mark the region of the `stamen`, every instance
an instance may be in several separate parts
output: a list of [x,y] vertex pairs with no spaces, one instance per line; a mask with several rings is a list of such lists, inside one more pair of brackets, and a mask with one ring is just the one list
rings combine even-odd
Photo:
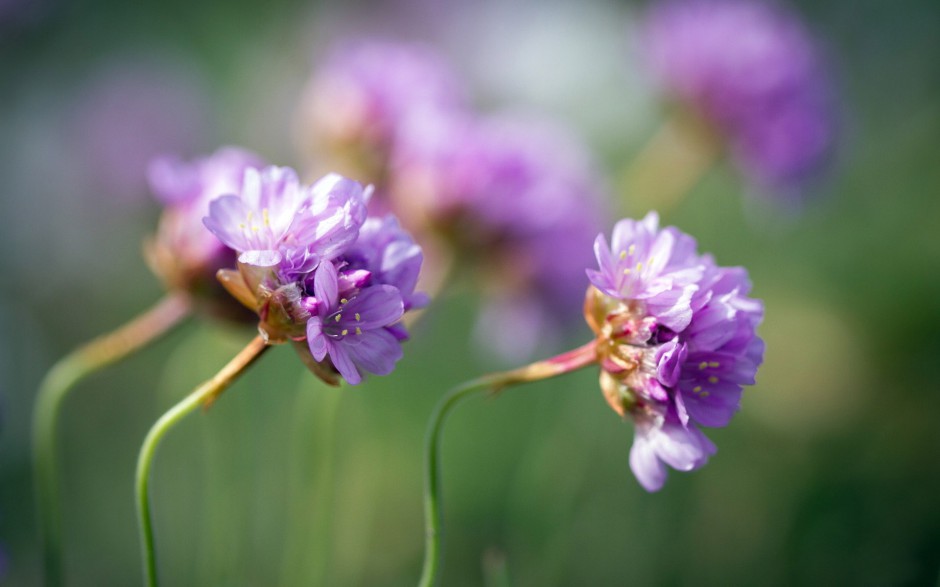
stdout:
[[348,334],[348,329],[343,329],[340,334],[344,336]]
[[342,298],[340,301],[341,304],[345,304],[349,302],[348,301],[346,298]]
[[714,384],[715,384],[719,381],[718,377],[714,376],[712,376],[708,378],[709,383]]
[[642,262],[638,262],[636,266],[636,271],[639,272],[641,271],[643,266]]
[[361,320],[361,316],[360,313],[355,313],[355,319],[356,321],[360,321]]
[[626,259],[627,255],[627,252],[622,250],[619,256],[621,260],[622,260]]
[[635,251],[635,244],[631,244],[628,249],[628,255],[633,255]]
[[694,387],[693,387],[692,391],[697,394],[701,392],[702,391],[702,387],[700,386],[696,386]]
[[709,362],[709,367],[716,368],[720,366],[720,363],[716,361],[712,362]]
[[362,331],[360,327],[356,327],[355,329],[355,333],[358,335],[361,335],[362,333]]
[[708,362],[704,361],[702,361],[699,365],[699,369],[702,370],[706,369],[708,366]]
[[263,222],[266,227],[270,227],[270,221],[269,212],[267,208],[262,209]]
[[337,314],[335,317],[335,322],[339,322],[341,319],[341,314]]
[[704,399],[705,398],[709,397],[709,392],[705,391],[706,392],[702,392],[699,397]]

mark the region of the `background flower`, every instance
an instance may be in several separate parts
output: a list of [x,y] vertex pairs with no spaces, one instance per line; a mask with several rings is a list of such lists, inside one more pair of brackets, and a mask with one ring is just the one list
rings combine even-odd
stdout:
[[809,180],[814,179],[830,160],[836,134],[837,118],[834,107],[831,74],[825,66],[819,44],[796,15],[777,4],[762,1],[736,0],[666,0],[653,5],[645,21],[644,45],[650,66],[666,92],[710,121],[727,140],[729,150],[741,170],[761,187],[781,195],[800,196]]

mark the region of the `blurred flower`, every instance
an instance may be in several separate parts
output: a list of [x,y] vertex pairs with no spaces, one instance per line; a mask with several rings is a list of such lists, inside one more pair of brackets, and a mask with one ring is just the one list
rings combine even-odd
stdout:
[[651,492],[659,489],[666,479],[666,465],[685,472],[703,466],[716,449],[697,426],[719,427],[727,425],[739,406],[743,385],[753,384],[756,371],[762,360],[764,344],[755,331],[763,316],[763,303],[746,296],[751,287],[745,269],[718,267],[710,256],[697,254],[695,240],[674,228],[659,229],[657,214],[651,212],[643,221],[623,220],[615,226],[611,243],[600,235],[594,245],[599,269],[587,271],[592,284],[585,305],[585,317],[597,337],[597,356],[601,366],[601,386],[608,403],[620,416],[630,416],[635,422],[635,438],[630,458],[631,466],[641,485]]
[[460,263],[478,273],[487,299],[478,330],[487,347],[511,361],[529,357],[539,342],[558,334],[562,316],[572,316],[582,301],[582,269],[589,261],[589,244],[601,228],[604,188],[585,148],[564,129],[533,118],[508,116],[475,118],[432,112],[412,118],[401,133],[389,175],[389,198],[392,205],[418,233],[432,232],[448,244]]
[[200,79],[189,70],[171,62],[137,60],[122,63],[103,70],[91,80],[75,106],[73,129],[76,155],[83,160],[95,190],[102,192],[111,200],[133,200],[145,192],[147,165],[151,159],[163,153],[191,153],[202,143],[209,130],[206,121],[210,120],[209,100]]
[[776,193],[799,195],[806,182],[816,176],[828,159],[833,146],[836,121],[831,102],[832,89],[823,66],[819,49],[804,25],[796,16],[775,4],[749,0],[667,0],[654,6],[647,17],[644,40],[650,65],[667,92],[709,120],[727,141],[729,150],[743,172],[758,185]]
[[207,302],[206,309],[218,314],[235,316],[230,296],[225,295],[215,277],[219,269],[232,266],[235,260],[234,251],[221,243],[203,226],[202,219],[208,212],[210,200],[239,191],[245,171],[263,166],[263,161],[255,153],[228,146],[209,156],[186,163],[173,156],[162,156],[152,160],[148,169],[148,179],[152,193],[165,205],[155,237],[145,244],[146,257],[153,271],[159,275],[169,289],[179,289],[192,294],[199,301]]
[[376,184],[376,196],[370,204],[372,211],[393,211],[428,251],[433,263],[425,277],[434,291],[449,269],[473,271],[486,297],[476,333],[487,350],[507,361],[529,358],[539,344],[550,343],[560,334],[564,316],[574,316],[584,294],[580,285],[583,267],[589,262],[589,244],[601,228],[604,188],[585,148],[565,129],[531,117],[506,115],[487,118],[474,113],[466,104],[465,93],[456,76],[441,57],[423,45],[364,40],[339,47],[311,83],[304,104],[307,121],[301,125],[317,145],[324,160]]
[[269,344],[292,342],[313,372],[329,383],[338,384],[338,374],[351,384],[360,383],[363,373],[388,374],[402,355],[399,343],[407,338],[407,332],[399,322],[406,310],[423,306],[427,299],[413,292],[422,260],[421,251],[392,218],[366,220],[365,208],[371,189],[332,173],[310,186],[302,185],[290,168],[269,167],[246,171],[243,184],[237,195],[226,195],[211,202],[205,224],[220,240],[238,253],[237,269],[220,270],[219,279],[234,297],[259,315],[259,330]]
[[464,104],[464,91],[457,77],[441,57],[430,48],[417,43],[408,44],[373,40],[361,40],[337,46],[310,82],[302,102],[302,143],[310,146],[332,169],[336,166],[364,181],[380,182],[399,127],[414,112],[439,108],[462,108]]

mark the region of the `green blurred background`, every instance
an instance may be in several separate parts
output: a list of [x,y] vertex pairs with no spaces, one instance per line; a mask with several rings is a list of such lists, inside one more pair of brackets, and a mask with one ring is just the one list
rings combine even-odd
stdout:
[[[447,540],[443,585],[483,585],[504,566],[514,585],[937,585],[940,566],[940,6],[933,1],[814,3],[796,5],[826,46],[841,94],[841,147],[830,179],[800,217],[754,202],[730,165],[717,166],[663,221],[683,228],[726,265],[745,264],[766,307],[766,362],[730,428],[708,432],[720,449],[706,468],[692,474],[673,474],[660,494],[646,494],[633,479],[627,461],[633,430],[607,408],[591,370],[509,391],[497,400],[471,399],[449,421],[443,455]],[[480,108],[537,109],[579,129],[600,159],[612,182],[661,121],[661,110],[630,49],[634,3],[486,3],[472,8],[425,1],[334,6],[296,1],[7,0],[0,8],[0,325],[0,537],[2,584],[38,585],[40,573],[29,456],[29,427],[35,391],[44,372],[71,348],[128,320],[161,297],[161,287],[142,262],[138,249],[159,215],[136,170],[154,150],[176,149],[189,156],[233,142],[285,165],[300,162],[294,112],[317,57],[335,40],[368,34],[433,41],[467,76]],[[166,585],[411,585],[418,579],[423,546],[421,445],[427,417],[447,387],[506,365],[482,355],[470,339],[477,303],[472,292],[454,289],[427,310],[395,374],[336,391],[319,384],[286,348],[272,351],[208,412],[192,417],[170,435],[156,460],[153,496],[161,570]],[[138,355],[87,380],[67,402],[61,430],[68,584],[137,585],[141,576],[133,496],[133,468],[143,435],[159,414],[225,363],[252,334],[195,320]],[[617,206],[633,216],[645,213],[644,203],[627,195]],[[589,335],[584,327],[569,342],[578,344]]]

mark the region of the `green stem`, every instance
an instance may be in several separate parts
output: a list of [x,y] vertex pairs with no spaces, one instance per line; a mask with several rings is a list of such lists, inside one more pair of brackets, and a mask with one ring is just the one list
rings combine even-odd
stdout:
[[509,386],[549,378],[593,364],[596,360],[595,340],[583,346],[553,358],[510,371],[487,375],[460,385],[448,393],[440,402],[432,415],[425,441],[425,495],[424,500],[425,522],[425,554],[422,572],[419,582],[419,587],[432,587],[436,585],[441,564],[443,545],[443,520],[440,495],[440,442],[446,417],[462,400],[478,392],[489,391],[495,394]]
[[37,396],[33,427],[33,463],[45,582],[48,587],[57,587],[63,583],[63,563],[61,517],[58,489],[56,453],[56,431],[62,404],[69,392],[86,376],[133,353],[167,332],[189,314],[191,309],[188,297],[178,292],[166,296],[152,308],[113,332],[99,337],[72,352],[55,364],[42,381]]
[[257,336],[216,375],[201,385],[169,410],[155,423],[148,433],[142,445],[138,460],[136,476],[136,486],[138,513],[145,570],[145,584],[152,587],[158,584],[156,559],[149,494],[149,483],[150,471],[155,453],[162,438],[172,427],[201,405],[208,407],[269,347],[261,336]]

